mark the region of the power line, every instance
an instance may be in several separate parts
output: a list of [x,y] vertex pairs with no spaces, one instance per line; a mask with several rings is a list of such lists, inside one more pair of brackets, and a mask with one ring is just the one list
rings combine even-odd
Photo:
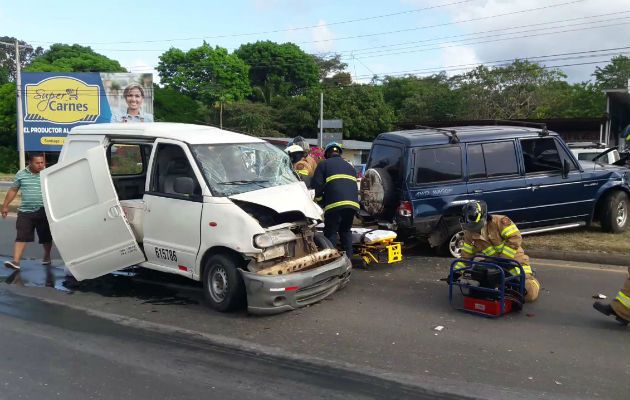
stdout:
[[[87,42],[77,44],[123,44],[146,43],[152,43],[197,40],[249,36],[287,32],[318,28],[322,25],[312,25],[306,26],[265,31],[208,36],[182,38],[162,39],[138,41],[123,41],[95,42],[89,43]],[[332,26],[352,23],[384,18],[401,15],[416,13],[429,10],[468,3],[479,0],[460,0],[455,2],[399,12],[379,15],[367,17],[328,23],[324,26]],[[50,44],[56,42],[32,41],[28,42]]]

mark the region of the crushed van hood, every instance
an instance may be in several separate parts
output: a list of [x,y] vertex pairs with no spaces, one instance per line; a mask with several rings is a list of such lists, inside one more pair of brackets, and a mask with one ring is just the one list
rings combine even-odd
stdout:
[[298,211],[304,214],[306,217],[318,220],[322,220],[322,209],[310,199],[309,193],[305,189],[302,183],[293,183],[293,184],[278,186],[256,190],[231,196],[228,198],[261,205],[272,209],[279,213],[294,211]]

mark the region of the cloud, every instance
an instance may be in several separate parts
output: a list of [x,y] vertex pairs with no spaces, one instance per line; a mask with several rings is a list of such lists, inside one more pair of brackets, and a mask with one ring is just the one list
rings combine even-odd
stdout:
[[[455,25],[461,30],[468,33],[496,30],[492,37],[478,40],[487,42],[462,44],[462,48],[472,51],[477,59],[483,62],[517,58],[529,58],[540,56],[607,49],[627,46],[630,26],[627,20],[630,15],[621,11],[630,11],[627,0],[609,0],[604,2],[596,0],[578,1],[561,6],[520,13],[514,13],[516,11],[547,7],[554,4],[567,3],[571,0],[557,0],[553,2],[546,0],[485,0],[469,3],[464,6],[452,6],[448,8],[452,21],[457,21],[484,18],[479,20]],[[558,60],[545,62],[547,66],[587,63],[610,59],[610,55],[606,56],[588,52],[589,58],[571,58],[576,56],[554,57]],[[592,63],[578,66],[568,66],[562,67],[569,76],[570,82],[588,80],[596,65]],[[506,28],[545,23],[553,23],[510,30]],[[508,32],[519,32],[525,30],[530,31],[508,35]],[[514,14],[495,17],[495,15],[513,13]],[[626,17],[626,19],[615,19],[620,17]],[[598,15],[602,17],[591,18]]]
[[316,28],[311,29],[311,34],[313,42],[314,41],[313,45],[316,51],[321,52],[329,52],[333,50],[335,46],[334,39],[334,34],[326,24],[325,20],[320,20]]
[[277,0],[250,0],[251,2],[257,10],[269,10],[274,8],[278,2]]
[[[446,73],[450,76],[460,74],[475,67],[480,62],[474,49],[465,46],[445,44],[442,48],[439,62],[441,66],[448,66],[453,68],[446,69]],[[431,71],[430,74],[438,73],[438,71]]]

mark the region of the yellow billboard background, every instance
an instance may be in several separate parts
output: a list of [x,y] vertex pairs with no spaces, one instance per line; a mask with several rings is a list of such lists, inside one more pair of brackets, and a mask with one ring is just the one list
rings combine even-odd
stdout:
[[53,77],[34,84],[26,84],[26,100],[25,121],[48,121],[61,124],[70,123],[95,121],[101,115],[99,85],[89,85],[78,79],[70,77]]

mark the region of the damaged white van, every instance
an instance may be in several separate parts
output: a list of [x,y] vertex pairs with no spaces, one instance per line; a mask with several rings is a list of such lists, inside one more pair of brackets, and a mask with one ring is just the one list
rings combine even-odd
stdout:
[[293,171],[288,157],[278,148],[258,138],[205,126],[167,123],[91,124],[73,128],[67,138],[57,164],[43,171],[41,177],[44,202],[54,240],[70,272],[79,280],[92,278],[133,265],[181,275],[202,282],[206,298],[215,310],[226,311],[236,308],[246,300],[248,312],[262,314],[276,313],[301,307],[321,300],[347,284],[351,273],[351,262],[314,228],[322,217],[322,210],[312,201],[306,188]]

